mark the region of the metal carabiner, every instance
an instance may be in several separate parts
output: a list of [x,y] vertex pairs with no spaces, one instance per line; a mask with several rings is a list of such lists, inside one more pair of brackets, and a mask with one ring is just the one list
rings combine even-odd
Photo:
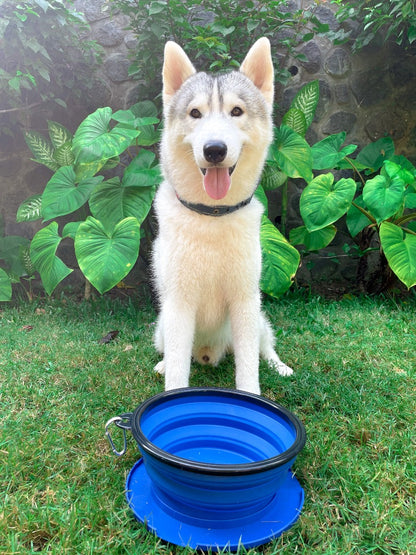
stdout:
[[[110,444],[112,450],[115,455],[119,457],[125,454],[127,449],[127,445],[126,428],[117,424],[123,422],[123,418],[121,416],[117,416],[112,418],[106,423],[105,428],[105,434]],[[117,450],[114,443],[109,431],[108,430],[109,426],[114,423],[123,430],[123,438],[124,442],[123,449],[120,451]]]

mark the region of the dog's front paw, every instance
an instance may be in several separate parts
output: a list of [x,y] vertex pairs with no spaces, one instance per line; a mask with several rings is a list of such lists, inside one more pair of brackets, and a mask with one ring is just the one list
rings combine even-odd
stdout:
[[271,361],[271,366],[282,376],[289,376],[293,374],[293,369],[292,369],[281,361]]
[[161,360],[154,368],[154,372],[160,374],[160,375],[164,375],[165,373],[165,365],[164,360]]

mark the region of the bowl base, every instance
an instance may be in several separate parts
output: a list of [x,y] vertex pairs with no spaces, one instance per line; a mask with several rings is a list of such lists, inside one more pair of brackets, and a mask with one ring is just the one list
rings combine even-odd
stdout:
[[261,511],[260,515],[253,514],[253,520],[241,522],[234,520],[223,522],[221,526],[216,526],[213,521],[201,519],[198,525],[180,520],[180,514],[173,510],[165,511],[155,497],[151,481],[147,473],[142,458],[131,469],[126,482],[126,495],[127,501],[137,520],[145,524],[148,530],[153,533],[161,539],[180,546],[187,546],[193,549],[211,550],[215,551],[226,548],[236,551],[241,544],[247,549],[267,543],[280,535],[292,526],[298,518],[304,502],[304,492],[295,476],[289,471],[284,483],[265,510]]

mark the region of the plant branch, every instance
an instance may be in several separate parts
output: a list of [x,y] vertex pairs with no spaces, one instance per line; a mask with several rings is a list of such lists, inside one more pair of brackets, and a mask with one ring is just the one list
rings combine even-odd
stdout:
[[0,114],[10,113],[20,111],[26,111],[33,108],[38,106],[42,104],[42,102],[38,102],[25,106],[7,109],[4,109],[0,110]]

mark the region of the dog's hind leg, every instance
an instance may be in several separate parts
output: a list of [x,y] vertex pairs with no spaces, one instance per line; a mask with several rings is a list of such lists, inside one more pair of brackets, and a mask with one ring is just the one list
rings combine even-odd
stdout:
[[180,305],[176,303],[165,302],[160,315],[155,336],[155,346],[165,354],[163,360],[156,365],[155,371],[165,375],[165,390],[176,389],[174,388],[188,387],[189,383],[190,366],[195,323],[195,318],[193,313],[184,305]]
[[281,376],[288,376],[293,374],[293,370],[281,361],[274,348],[274,335],[271,327],[264,314],[262,312],[261,316],[260,327],[261,325],[260,334],[260,356],[265,359],[269,366],[277,371]]

